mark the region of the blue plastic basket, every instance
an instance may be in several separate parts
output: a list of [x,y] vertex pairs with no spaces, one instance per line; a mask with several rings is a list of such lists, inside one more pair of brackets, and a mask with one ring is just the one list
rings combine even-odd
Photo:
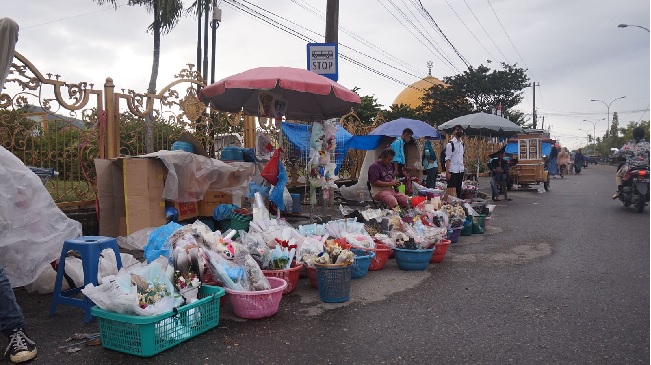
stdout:
[[219,324],[220,298],[226,293],[223,288],[204,284],[199,290],[199,300],[162,314],[153,316],[142,316],[123,314],[103,310],[96,306],[91,309],[93,315],[97,317],[99,322],[101,339],[103,347],[118,351],[143,357],[150,357],[211,329]]
[[319,292],[321,301],[328,303],[338,303],[345,302],[349,300],[352,265],[342,266],[336,265],[316,265],[317,271],[317,279]]
[[192,144],[188,142],[178,141],[176,141],[172,144],[171,149],[172,151],[176,150],[180,150],[192,153],[194,153],[194,148]]
[[350,249],[355,255],[354,262],[351,274],[351,279],[356,279],[364,277],[368,272],[368,270],[372,261],[375,256],[374,252],[361,249]]
[[225,161],[242,161],[244,160],[243,153],[243,149],[242,147],[234,146],[229,146],[223,148],[220,155],[220,160]]
[[399,268],[406,271],[420,271],[424,270],[428,267],[435,248],[427,249],[410,249],[394,248],[395,258]]

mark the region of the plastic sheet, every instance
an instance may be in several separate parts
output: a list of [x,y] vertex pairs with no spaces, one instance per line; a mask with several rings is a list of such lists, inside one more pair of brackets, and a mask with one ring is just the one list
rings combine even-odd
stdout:
[[172,222],[155,229],[150,233],[148,243],[144,248],[144,256],[149,263],[161,256],[166,257],[169,261],[171,258],[171,246],[168,241],[169,237],[178,229],[182,227],[179,223]]
[[194,202],[202,199],[208,189],[241,196],[246,194],[249,182],[255,171],[255,164],[250,162],[232,162],[226,163],[222,161],[182,151],[163,151],[137,156],[145,159],[153,157],[161,160],[167,169],[167,173],[163,193],[163,199],[181,202]]
[[82,228],[80,223],[67,217],[57,206],[49,193],[38,176],[31,171],[24,163],[6,149],[0,146],[0,263],[13,287],[24,286],[34,281],[45,270],[49,267],[51,262],[59,258],[64,241],[81,236]]

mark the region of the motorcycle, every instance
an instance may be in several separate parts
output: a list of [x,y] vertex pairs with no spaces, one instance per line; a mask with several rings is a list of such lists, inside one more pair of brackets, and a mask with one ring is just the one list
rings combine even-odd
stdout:
[[625,207],[634,206],[635,210],[639,213],[643,212],[647,202],[650,200],[650,176],[648,167],[643,167],[641,168],[633,168],[627,172],[622,181],[622,186],[619,194],[619,198],[623,203]]

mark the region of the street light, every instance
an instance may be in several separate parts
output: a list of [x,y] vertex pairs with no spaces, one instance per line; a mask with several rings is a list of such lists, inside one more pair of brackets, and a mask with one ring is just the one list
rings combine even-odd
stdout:
[[647,28],[642,26],[636,25],[624,24],[620,24],[617,26],[621,28],[632,27],[637,27],[646,30],[648,32],[650,32],[651,31]]
[[594,122],[587,120],[584,119],[583,121],[587,122],[592,123],[593,127],[593,132],[592,136],[593,140],[593,155],[596,155],[596,124],[601,121],[605,120],[607,118],[603,118],[599,120]]
[[600,102],[607,106],[607,115],[608,123],[607,128],[610,128],[610,112],[609,110],[612,103],[617,100],[621,99],[626,98],[626,96],[622,96],[614,99],[609,103],[608,104],[605,102],[601,100],[591,99],[592,102]]

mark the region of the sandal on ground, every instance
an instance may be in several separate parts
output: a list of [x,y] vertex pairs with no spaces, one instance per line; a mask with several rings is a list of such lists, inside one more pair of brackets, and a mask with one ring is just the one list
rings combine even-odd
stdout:
[[499,198],[492,198],[492,200],[496,202],[501,201],[501,199]]
[[504,200],[508,201],[512,201],[514,199],[510,198],[507,198]]

